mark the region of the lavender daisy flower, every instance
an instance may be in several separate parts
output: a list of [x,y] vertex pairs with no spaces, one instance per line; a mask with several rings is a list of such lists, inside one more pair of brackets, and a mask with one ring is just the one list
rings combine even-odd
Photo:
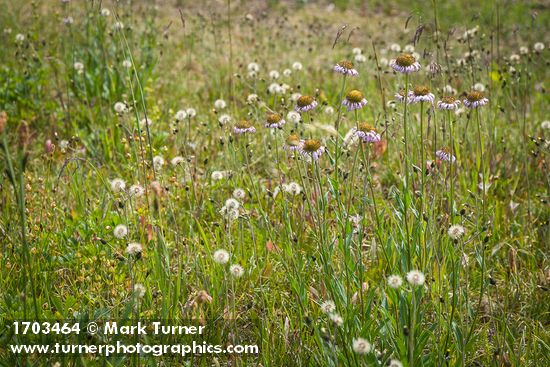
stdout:
[[246,120],[241,120],[240,122],[236,123],[234,127],[233,128],[233,132],[237,134],[251,133],[255,133],[256,131],[255,127],[254,127],[250,121]]
[[465,106],[469,108],[477,108],[477,107],[486,105],[489,101],[483,94],[482,92],[474,90],[474,91],[467,93],[466,97],[463,101]]
[[293,134],[289,136],[288,136],[283,147],[283,149],[290,151],[300,151],[303,143],[304,141],[300,139],[299,135]]
[[443,148],[443,149],[436,151],[435,156],[442,161],[453,163],[456,161],[456,157],[449,152],[451,151],[447,148]]
[[342,60],[335,65],[333,69],[334,71],[342,74],[348,76],[356,76],[359,74],[357,70],[352,67],[354,66],[352,62],[346,60]]
[[348,111],[352,111],[364,107],[368,102],[365,98],[362,92],[358,90],[351,90],[346,96],[345,100],[341,103],[346,106]]
[[282,117],[282,116],[276,113],[270,113],[272,114],[268,114],[265,125],[265,127],[275,129],[280,129],[286,122]]
[[419,87],[415,87],[413,91],[409,92],[409,102],[411,103],[428,102],[433,104],[435,96],[431,93],[430,92],[428,87],[424,86],[417,86]]
[[302,144],[300,150],[301,154],[306,157],[308,156],[313,158],[316,162],[320,157],[325,151],[325,147],[322,146],[320,141],[319,140],[311,139],[306,139]]
[[[402,89],[402,90],[394,95],[396,101],[401,102],[405,102],[406,97],[405,94],[405,90]],[[408,100],[407,98],[407,102],[410,102],[409,98]]]
[[457,109],[459,104],[461,103],[460,100],[454,98],[454,97],[450,96],[446,96],[441,99],[441,100],[437,102],[437,106],[439,109],[448,110],[453,110]]
[[371,125],[365,122],[365,123],[360,124],[356,131],[357,136],[363,140],[363,142],[368,143],[374,143],[378,142],[382,139],[381,138],[380,134],[377,133],[375,128]]
[[298,98],[296,108],[295,106],[295,111],[302,113],[303,112],[307,112],[315,108],[318,104],[316,100],[312,97],[308,95],[303,95]]
[[421,68],[420,64],[416,61],[415,57],[410,54],[401,54],[395,59],[390,60],[389,64],[395,71],[406,74],[416,72],[418,72]]

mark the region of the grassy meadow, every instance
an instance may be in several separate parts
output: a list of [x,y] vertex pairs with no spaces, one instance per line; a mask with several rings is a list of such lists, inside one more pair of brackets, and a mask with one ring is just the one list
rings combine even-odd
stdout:
[[[0,171],[0,366],[550,366],[550,184],[549,47],[550,4],[544,0],[518,1],[274,1],[0,0]],[[12,353],[10,344],[112,344],[118,341],[147,344],[258,345],[259,353],[119,354],[66,354]],[[13,322],[98,324],[101,331],[109,320],[126,325],[159,321],[166,325],[205,325],[205,335],[121,336],[83,331],[66,335],[39,332],[29,336],[16,332]]]

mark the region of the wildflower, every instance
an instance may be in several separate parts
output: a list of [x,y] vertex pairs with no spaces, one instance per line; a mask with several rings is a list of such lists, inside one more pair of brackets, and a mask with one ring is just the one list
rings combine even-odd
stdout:
[[461,102],[457,99],[451,96],[446,96],[441,99],[441,100],[437,102],[437,106],[439,109],[448,110],[453,110],[457,109]]
[[226,103],[223,99],[217,99],[214,103],[214,108],[217,110],[221,110],[225,108],[226,108],[227,104]]
[[340,73],[344,75],[355,76],[359,75],[358,74],[357,70],[352,67],[354,66],[352,62],[346,60],[342,60],[335,65],[333,69],[336,72]]
[[232,119],[230,115],[226,114],[223,114],[219,116],[218,121],[221,125],[224,125],[230,122],[231,122]]
[[153,165],[155,169],[159,170],[164,166],[165,162],[162,156],[157,156],[153,157]]
[[272,70],[269,73],[270,80],[271,79],[275,80],[279,78],[280,76],[279,72],[276,70]]
[[302,190],[302,188],[299,184],[295,182],[291,182],[291,183],[282,185],[282,188],[284,192],[289,194],[293,196],[296,196],[300,194]]
[[192,118],[196,116],[196,110],[193,108],[188,108],[187,107],[186,112],[189,118]]
[[525,55],[529,53],[529,51],[528,47],[522,46],[519,49],[519,51],[521,55]]
[[279,83],[271,83],[268,87],[268,92],[271,94],[282,94],[284,93],[284,89],[282,87]]
[[244,199],[246,195],[246,193],[243,189],[239,188],[236,188],[233,192],[232,194],[234,198],[239,199]]
[[237,264],[234,264],[230,266],[229,270],[231,274],[232,275],[237,278],[238,278],[244,275],[244,270],[242,266]]
[[362,63],[366,62],[367,59],[365,55],[361,54],[357,54],[359,55],[355,55],[354,60],[358,63]]
[[362,54],[362,50],[359,48],[356,47],[352,49],[352,53],[355,55],[357,55]]
[[303,139],[302,141],[297,134],[293,134],[289,136],[288,136],[283,147],[283,149],[293,151],[298,151],[300,150],[303,143]]
[[394,43],[390,45],[390,50],[394,52],[401,52],[401,46],[398,44]]
[[475,90],[468,93],[467,93],[466,97],[463,101],[465,106],[469,108],[477,108],[477,107],[486,105],[489,101],[481,92]]
[[114,105],[114,109],[116,113],[121,114],[126,113],[128,109],[125,103],[121,102],[116,102]]
[[325,151],[325,147],[322,146],[320,141],[319,140],[311,139],[306,139],[301,146],[300,151],[302,155],[308,157],[306,156],[312,157],[316,162]]
[[175,120],[178,122],[184,121],[187,117],[187,112],[184,110],[178,110],[175,115]]
[[371,352],[372,350],[372,346],[366,339],[362,338],[358,337],[360,338],[355,338],[353,341],[353,351],[358,354],[367,354]]
[[126,186],[126,184],[124,180],[117,178],[110,181],[111,189],[114,192],[120,192],[125,190]]
[[329,319],[337,326],[339,327],[343,325],[344,323],[344,321],[341,315],[334,313],[329,315]]
[[401,54],[395,59],[390,60],[389,65],[396,71],[407,74],[408,73],[418,72],[422,66],[418,63],[413,55],[409,54]]
[[113,234],[116,238],[121,239],[126,237],[128,233],[128,228],[124,225],[120,224],[116,226],[113,231]]
[[75,62],[73,66],[77,74],[82,74],[84,69],[84,64],[81,62]]
[[140,127],[151,126],[153,122],[151,119],[147,118],[143,118],[139,123]]
[[240,122],[236,123],[234,127],[233,128],[233,132],[237,134],[254,133],[257,131],[250,121],[246,120],[241,120]]
[[381,140],[381,136],[377,133],[375,128],[371,125],[367,123],[361,123],[358,128],[356,132],[359,137],[360,138],[366,143],[375,143],[380,141]]
[[425,281],[425,277],[423,273],[417,270],[413,270],[409,272],[408,272],[406,276],[406,278],[409,284],[413,286],[421,286],[423,285]]
[[175,156],[171,161],[172,166],[177,166],[184,163],[184,158],[180,156]]
[[211,175],[211,179],[214,181],[218,181],[224,178],[225,176],[224,172],[220,171],[213,171]]
[[352,91],[348,92],[342,104],[347,107],[347,111],[352,111],[364,107],[368,102],[361,91],[357,90],[350,90]]
[[428,87],[424,86],[416,86],[409,94],[409,102],[411,103],[428,102],[433,104],[433,103],[435,96],[431,93],[430,92]]
[[133,256],[131,255],[138,256],[142,251],[142,245],[139,243],[129,243],[125,251],[127,255]]
[[249,94],[247,98],[247,103],[251,104],[257,102],[258,100],[259,99],[257,94]]
[[450,153],[449,149],[448,148],[444,148],[440,150],[437,150],[435,154],[437,158],[441,160],[442,161],[453,163],[456,161],[456,157]]
[[301,116],[298,112],[294,111],[289,111],[286,116],[288,120],[292,123],[299,123],[301,120]]
[[453,240],[457,240],[459,239],[465,234],[465,230],[463,226],[459,225],[453,225],[449,227],[448,232],[449,237]]
[[298,100],[302,95],[299,93],[292,93],[290,99],[293,102],[297,102]]
[[450,95],[455,95],[457,93],[456,89],[455,89],[450,85],[445,85],[444,89],[443,87],[443,92]]
[[326,106],[324,110],[325,113],[329,115],[335,114],[334,113],[334,108],[330,106]]
[[145,287],[141,284],[140,283],[136,283],[134,286],[134,294],[139,298],[143,298],[146,292],[146,291]]
[[296,70],[297,71],[303,70],[302,69],[303,67],[301,63],[299,62],[294,62],[292,65],[292,69]]
[[400,361],[395,359],[391,359],[388,365],[388,367],[403,367],[403,365]]
[[538,42],[534,44],[534,48],[533,46],[535,52],[539,52],[543,51],[545,47],[544,43],[540,42]]
[[134,197],[142,197],[145,192],[144,188],[140,185],[136,184],[134,185],[132,185],[129,189],[129,194]]
[[388,286],[392,287],[390,288],[398,289],[403,283],[403,282],[402,278],[398,275],[390,275],[387,279]]
[[275,129],[280,129],[286,122],[279,114],[275,113],[271,113],[267,115],[265,126],[265,127]]
[[127,69],[130,69],[132,66],[132,62],[129,60],[125,60],[122,62],[122,66]]
[[336,310],[336,306],[334,302],[332,300],[328,300],[321,303],[320,308],[322,312],[326,314],[330,314],[334,312]]
[[259,72],[260,68],[260,67],[257,63],[253,62],[252,62],[248,64],[247,68],[249,72],[251,72],[255,73]]
[[[405,90],[402,89],[402,90],[395,94],[394,96],[396,101],[401,102],[405,102],[406,98],[405,94]],[[407,98],[407,102],[410,102],[409,99],[410,98]]]
[[312,97],[308,95],[303,95],[298,98],[296,108],[295,106],[295,111],[300,113],[309,111],[315,108],[318,104],[316,100]]
[[485,90],[486,89],[484,84],[480,83],[476,83],[475,85],[474,83],[473,90],[480,92],[484,92]]
[[109,9],[105,8],[102,8],[101,10],[101,14],[103,17],[107,17],[111,14]]
[[214,261],[219,264],[226,264],[229,260],[230,255],[229,254],[226,250],[222,249],[218,249],[220,250],[215,251],[213,255]]

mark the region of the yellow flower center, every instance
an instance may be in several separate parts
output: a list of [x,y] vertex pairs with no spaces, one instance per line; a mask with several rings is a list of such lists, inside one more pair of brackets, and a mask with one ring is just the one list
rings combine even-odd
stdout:
[[246,120],[242,120],[238,122],[237,122],[235,126],[240,129],[246,129],[252,127],[252,123],[250,121]]
[[468,93],[466,97],[468,101],[473,102],[479,101],[484,98],[484,96],[481,92],[477,91],[472,91]]
[[442,98],[442,102],[448,104],[454,104],[456,100],[454,97],[450,96],[446,96]]
[[297,101],[297,105],[300,107],[304,107],[310,105],[312,102],[313,104],[314,98],[312,97],[307,95],[303,95],[299,97]]
[[362,92],[358,90],[351,90],[351,91],[347,93],[346,98],[349,101],[354,103],[358,103],[362,101],[364,98],[364,96]]
[[346,69],[353,69],[353,63],[347,60],[343,60],[339,62],[338,61],[338,65]]
[[417,86],[416,88],[415,86],[413,93],[417,96],[424,96],[429,94],[429,88],[425,86]]
[[294,134],[288,136],[286,140],[286,144],[290,146],[298,146],[300,142],[300,139],[298,135]]
[[370,124],[366,122],[362,122],[364,123],[359,124],[359,131],[365,132],[376,131],[376,129]]
[[279,114],[275,113],[272,113],[267,115],[267,122],[270,124],[275,124],[279,122],[282,118]]
[[399,66],[406,67],[413,65],[416,61],[416,59],[410,54],[401,54],[396,58],[396,62]]
[[312,153],[318,151],[321,146],[321,142],[317,140],[313,139],[309,139],[304,142],[303,149],[304,151]]

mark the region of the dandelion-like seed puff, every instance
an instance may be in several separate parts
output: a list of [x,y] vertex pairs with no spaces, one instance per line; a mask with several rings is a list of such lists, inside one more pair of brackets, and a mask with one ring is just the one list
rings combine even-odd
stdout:
[[395,71],[406,74],[420,71],[421,65],[418,63],[413,55],[403,53],[405,54],[401,54],[395,59],[390,60],[389,64]]
[[348,92],[342,104],[347,107],[347,111],[352,111],[358,109],[363,108],[368,102],[361,91],[357,90],[350,90],[352,91]]

